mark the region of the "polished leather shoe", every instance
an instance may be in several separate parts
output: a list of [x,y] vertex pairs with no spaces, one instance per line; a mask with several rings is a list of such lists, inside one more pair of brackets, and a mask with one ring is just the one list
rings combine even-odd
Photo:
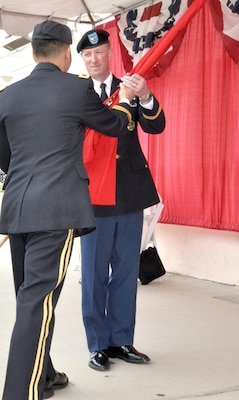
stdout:
[[90,360],[88,365],[92,368],[96,370],[103,371],[109,369],[109,362],[108,357],[105,352],[106,351],[95,351],[90,354]]
[[150,358],[146,355],[137,351],[133,346],[122,346],[118,347],[110,347],[105,351],[109,358],[118,358],[127,362],[132,363],[141,364],[146,363],[150,361]]
[[68,378],[65,373],[56,372],[56,375],[54,380],[47,380],[47,382],[46,382],[43,394],[43,399],[47,399],[52,397],[54,394],[54,390],[62,389],[66,387],[68,384]]

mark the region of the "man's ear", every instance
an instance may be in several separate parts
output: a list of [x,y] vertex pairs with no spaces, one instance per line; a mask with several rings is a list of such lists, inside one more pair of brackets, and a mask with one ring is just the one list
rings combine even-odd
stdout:
[[68,71],[68,70],[70,67],[72,60],[72,58],[71,49],[69,45],[67,48],[66,46],[65,55],[65,63],[64,70],[67,71]]

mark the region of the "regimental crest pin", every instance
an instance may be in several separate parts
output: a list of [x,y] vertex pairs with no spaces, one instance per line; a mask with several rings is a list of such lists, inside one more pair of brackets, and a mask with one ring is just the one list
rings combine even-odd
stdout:
[[99,42],[99,38],[97,32],[92,32],[94,33],[90,33],[88,36],[88,39],[91,45],[95,45]]

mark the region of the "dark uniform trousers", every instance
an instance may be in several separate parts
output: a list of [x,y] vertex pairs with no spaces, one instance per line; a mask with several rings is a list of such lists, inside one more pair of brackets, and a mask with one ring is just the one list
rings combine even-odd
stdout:
[[[52,231],[9,235],[12,257],[14,281],[17,298],[16,320],[11,339],[7,370],[7,376],[2,400],[16,400],[20,399],[33,400],[41,400],[47,376],[54,378],[54,371],[49,354],[54,326],[54,311],[63,285],[71,254],[74,236],[74,230]],[[24,360],[25,368],[19,370],[18,366],[22,364],[18,360]]]
[[[96,230],[87,235],[81,237],[82,265],[82,311],[89,350],[94,351],[106,349],[110,346],[132,345],[134,335],[137,281],[138,273],[143,217],[143,211],[141,211],[122,215],[96,218]],[[113,313],[117,309],[117,314]]]

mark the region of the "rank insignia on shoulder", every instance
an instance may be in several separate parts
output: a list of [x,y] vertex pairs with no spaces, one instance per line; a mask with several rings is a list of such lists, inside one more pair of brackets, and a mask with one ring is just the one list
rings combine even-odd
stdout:
[[89,79],[90,77],[90,75],[84,74],[79,74],[78,77],[82,79]]

